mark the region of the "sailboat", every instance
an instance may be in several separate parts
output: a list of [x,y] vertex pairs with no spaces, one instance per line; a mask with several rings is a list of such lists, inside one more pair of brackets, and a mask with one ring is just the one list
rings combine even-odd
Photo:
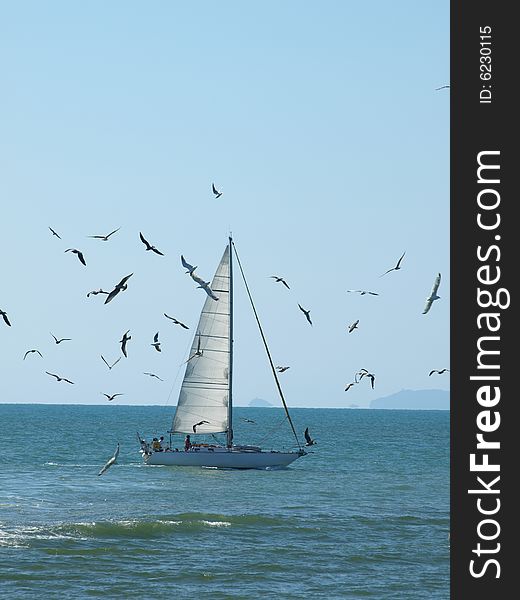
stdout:
[[[169,446],[156,450],[137,433],[142,456],[146,465],[196,466],[203,467],[249,469],[283,468],[307,454],[300,443],[290,416],[262,328],[232,238],[230,238],[210,285],[191,272],[190,276],[197,281],[207,294],[186,363],[185,371],[171,428]],[[295,450],[263,450],[260,446],[235,444],[233,436],[233,253],[234,251],[259,329],[288,422],[296,440]],[[172,436],[176,434],[185,434],[188,441],[181,450],[172,448]],[[210,435],[216,443],[195,443],[198,435]],[[220,443],[214,434],[225,434],[225,442]]]

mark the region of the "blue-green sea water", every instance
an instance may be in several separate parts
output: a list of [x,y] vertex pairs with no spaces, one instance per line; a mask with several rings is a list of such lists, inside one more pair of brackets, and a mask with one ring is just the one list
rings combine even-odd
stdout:
[[[3,451],[0,460],[0,594],[2,598],[61,599],[101,598],[242,599],[362,599],[449,599],[449,411],[294,409],[290,411],[300,436],[307,425],[317,443],[309,454],[281,471],[246,471],[144,466],[138,451],[136,431],[147,438],[166,433],[171,423],[171,410],[158,407],[0,404],[0,427]],[[237,408],[235,414],[235,442],[291,447],[291,433],[282,410],[272,408]],[[114,452],[118,440],[121,446],[118,462],[100,477],[97,473]]]

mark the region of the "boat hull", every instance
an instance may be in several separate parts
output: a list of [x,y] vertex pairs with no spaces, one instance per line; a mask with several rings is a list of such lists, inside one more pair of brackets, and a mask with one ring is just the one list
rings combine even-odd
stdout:
[[296,452],[258,451],[218,448],[211,450],[201,448],[196,450],[152,452],[151,454],[143,454],[144,462],[148,465],[181,466],[220,468],[252,469],[281,468],[285,467],[306,454],[304,451]]

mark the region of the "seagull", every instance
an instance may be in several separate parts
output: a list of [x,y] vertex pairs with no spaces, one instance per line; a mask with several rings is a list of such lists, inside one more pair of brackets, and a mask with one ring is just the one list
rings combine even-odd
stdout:
[[98,290],[92,290],[91,292],[87,293],[87,299],[90,295],[107,294],[107,295],[110,293],[101,289]]
[[55,236],[59,238],[60,239],[62,239],[50,226],[49,229],[52,233],[54,237]]
[[359,319],[358,318],[355,322],[348,326],[348,332],[350,333],[353,331],[358,328]]
[[196,433],[196,428],[199,426],[203,424],[209,424],[209,421],[203,420],[195,424],[194,424],[192,428],[194,433]]
[[276,369],[278,372],[282,373],[289,369],[291,367],[289,366],[277,366]]
[[127,289],[127,280],[134,274],[132,273],[127,276],[123,277],[123,278],[114,288],[107,296],[107,297],[104,303],[105,304],[109,303],[119,292],[124,291]]
[[189,329],[189,327],[184,324],[173,317],[170,316],[165,313],[163,313],[165,317],[166,317],[171,320],[176,324],[177,324],[186,329]]
[[445,372],[449,372],[449,369],[445,368],[444,368],[440,370],[434,369],[431,372],[430,370],[429,376],[430,376],[434,373],[436,373],[441,374]]
[[201,278],[196,275],[192,272],[191,271],[190,275],[195,282],[199,284],[197,288],[202,288],[212,299],[217,300],[219,299],[214,293],[212,289],[210,287],[210,282],[206,282]]
[[36,349],[31,349],[26,352],[23,358],[24,361],[28,354],[33,353],[38,353],[43,359],[43,357],[40,351]]
[[373,386],[374,380],[375,378],[373,374],[369,373],[369,371],[363,368],[355,374],[355,383],[358,383],[357,379],[357,375],[360,375],[359,382],[364,376],[368,376],[372,381],[372,388]]
[[120,446],[118,441],[116,449],[113,456],[112,456],[102,468],[99,472],[98,475],[99,476],[106,472],[112,465],[116,463],[119,454]]
[[58,344],[62,342],[63,341],[71,341],[71,339],[69,338],[62,338],[58,340],[54,334],[50,333],[51,335],[54,339],[56,344]]
[[251,423],[255,424],[257,422],[253,420],[248,418],[244,418],[242,419],[244,422]]
[[199,357],[203,355],[203,350],[200,349],[201,342],[200,337],[200,332],[198,335],[198,340],[197,349],[194,354],[187,359],[186,363],[190,361],[192,359],[197,356],[199,356]]
[[11,324],[9,320],[6,312],[0,309],[0,314],[3,318],[3,319],[6,324],[6,325],[11,326]]
[[181,262],[183,266],[187,269],[186,273],[191,275],[195,270],[197,267],[198,266],[193,266],[188,263],[184,258],[182,254],[181,257]]
[[159,332],[157,332],[154,336],[154,341],[151,345],[155,347],[155,349],[159,352],[161,352],[160,343],[158,339],[159,337]]
[[222,194],[222,192],[216,188],[214,183],[212,183],[212,190],[215,195],[215,198],[218,199]]
[[118,231],[119,231],[120,227],[106,235],[92,235],[87,237],[100,239],[104,241],[108,241],[109,237]]
[[102,394],[107,397],[108,401],[110,401],[114,400],[114,398],[118,396],[123,395],[123,394],[118,393],[111,395],[104,393]]
[[398,270],[401,268],[400,265],[400,264],[406,253],[406,250],[399,259],[395,267],[392,268],[388,270],[379,277],[381,277],[390,272],[394,270]]
[[64,381],[70,384],[71,384],[75,383],[65,378],[59,377],[58,375],[45,371],[47,374],[56,378],[58,382],[63,381]]
[[144,372],[143,374],[148,375],[155,378],[159,379],[161,381],[165,381],[156,375],[152,373],[148,372]]
[[310,437],[308,426],[305,430],[304,435],[306,442],[305,446],[308,446],[315,445],[317,442]]
[[436,91],[447,88],[450,88],[450,85],[444,85],[438,88],[436,88]]
[[131,339],[131,336],[128,336],[128,334],[130,330],[127,330],[124,334],[121,340],[120,339],[122,353],[123,353],[126,358],[127,356],[126,347],[127,341]]
[[70,248],[64,251],[66,252],[70,251],[72,252],[78,256],[78,258],[83,265],[86,266],[86,262],[83,255],[81,251],[80,251],[76,249]]
[[283,277],[274,276],[270,276],[270,277],[275,279],[277,281],[275,282],[280,282],[284,284],[287,289],[291,289],[290,288],[286,282],[283,278]]
[[369,372],[365,369],[361,369],[358,373],[356,373],[355,379],[356,379],[355,383],[358,383],[357,379],[357,375],[360,375],[359,382],[365,376],[369,377],[371,381],[371,386],[373,390],[374,388],[374,384],[375,378],[374,374],[373,374]]
[[351,292],[360,293],[360,295],[370,294],[371,295],[378,295],[380,294],[371,291],[359,290],[347,290],[347,292]]
[[433,285],[430,295],[426,300],[425,306],[422,314],[426,314],[430,309],[434,301],[441,298],[437,294],[438,289],[440,285],[441,279],[441,275],[442,274],[438,273]]
[[348,391],[351,387],[357,383],[358,382],[352,382],[350,383],[346,386],[344,391]]
[[312,322],[310,318],[310,310],[305,310],[299,303],[298,305],[301,311],[305,314],[306,318],[310,325],[312,325]]
[[141,240],[146,246],[146,251],[151,250],[157,254],[161,255],[165,255],[154,246],[149,243],[143,236],[141,232],[139,234]]
[[119,357],[111,366],[102,355],[100,355],[102,359],[109,369],[110,371],[121,359],[121,357]]

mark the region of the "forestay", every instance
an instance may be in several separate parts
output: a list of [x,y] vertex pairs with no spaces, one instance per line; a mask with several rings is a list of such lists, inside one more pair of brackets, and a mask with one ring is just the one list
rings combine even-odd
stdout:
[[197,426],[196,433],[212,433],[225,432],[228,426],[229,379],[230,359],[230,257],[228,245],[222,257],[210,287],[219,299],[214,301],[208,294],[206,298],[190,351],[175,413],[172,426],[172,432],[193,434],[193,426],[200,421],[209,421]]

